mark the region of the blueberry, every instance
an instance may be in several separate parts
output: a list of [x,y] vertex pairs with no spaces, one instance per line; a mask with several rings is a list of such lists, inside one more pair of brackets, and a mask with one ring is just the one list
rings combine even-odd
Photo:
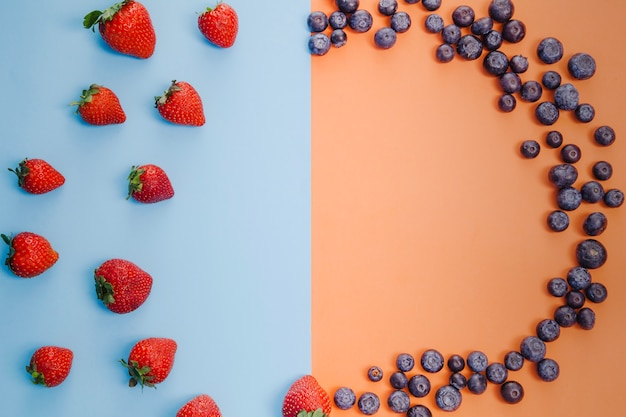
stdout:
[[397,372],[392,373],[389,380],[391,386],[396,389],[403,389],[407,387],[408,383],[408,379],[405,373],[404,373],[400,371],[395,371]]
[[368,32],[371,28],[373,24],[373,18],[370,12],[363,9],[359,9],[350,15],[348,21],[349,27],[353,30],[358,33],[363,33]]
[[604,202],[607,207],[615,208],[619,207],[623,204],[624,200],[624,194],[621,190],[617,189],[610,189],[606,191],[604,198]]
[[537,50],[537,55],[541,61],[547,64],[553,64],[561,60],[563,56],[564,52],[563,45],[559,40],[553,37],[548,37],[541,40],[538,45]]
[[582,197],[580,191],[573,187],[565,187],[558,190],[557,195],[557,205],[561,210],[570,211],[576,210],[582,202]]
[[442,29],[441,34],[443,42],[449,44],[453,45],[457,43],[461,37],[462,33],[460,27],[454,24],[448,24]]
[[558,364],[554,359],[545,358],[537,363],[537,374],[542,380],[547,382],[551,382],[557,379],[560,373],[560,369]]
[[591,78],[595,74],[596,68],[596,64],[594,58],[590,55],[586,53],[575,53],[568,61],[568,70],[571,76],[579,80],[585,80]]
[[594,138],[596,142],[600,145],[604,146],[608,146],[614,143],[616,136],[615,132],[613,128],[605,125],[606,126],[601,126],[597,128],[594,132]]
[[336,4],[339,10],[342,12],[347,14],[356,12],[359,6],[359,0],[336,0]]
[[485,392],[487,387],[487,378],[483,373],[473,372],[467,380],[467,387],[470,392],[474,394],[481,394]]
[[539,100],[542,96],[543,90],[540,83],[534,80],[530,80],[523,83],[520,92],[520,96],[522,100],[529,102],[535,102]]
[[439,371],[443,368],[444,364],[444,359],[442,354],[438,351],[434,349],[430,349],[422,353],[421,359],[421,365],[424,370],[431,373],[435,373]]
[[554,148],[558,148],[562,145],[563,141],[563,136],[561,132],[559,131],[551,130],[553,131],[549,131],[546,135],[546,143],[549,147]]
[[398,5],[397,0],[379,0],[378,5],[378,11],[382,14],[386,16],[390,16],[394,14],[396,12]]
[[405,3],[410,4],[415,4],[419,3],[420,0],[404,0]]
[[518,54],[513,56],[512,56],[510,60],[510,67],[512,71],[519,74],[519,73],[523,73],[527,71],[529,66],[529,63],[527,58],[523,55]]
[[467,378],[460,372],[455,372],[450,375],[449,380],[449,385],[450,385],[460,390],[464,389],[467,385]]
[[524,396],[524,392],[523,387],[519,382],[515,381],[508,381],[501,385],[501,390],[500,388],[501,395],[505,402],[512,404],[517,404],[522,400]]
[[343,29],[347,27],[348,20],[346,14],[343,12],[339,10],[332,12],[329,18],[329,25],[330,25],[332,29]]
[[576,87],[569,83],[561,84],[561,85],[555,89],[554,97],[555,103],[559,109],[564,110],[575,110],[579,103],[579,93]]
[[585,291],[587,298],[590,301],[594,303],[600,303],[606,300],[608,294],[607,289],[603,284],[596,282],[590,284]]
[[462,356],[457,354],[453,354],[448,358],[447,365],[451,372],[458,372],[462,371],[465,367],[465,360]]
[[423,405],[413,405],[407,412],[407,417],[432,417],[432,413],[431,413],[430,409]]
[[563,278],[559,277],[553,277],[548,282],[547,287],[549,294],[555,297],[563,297],[567,293],[568,287],[567,281]]
[[416,374],[411,377],[408,382],[408,389],[411,394],[417,398],[421,398],[427,396],[430,392],[431,388],[431,384],[429,379],[424,375],[420,374]]
[[605,192],[603,186],[599,182],[595,181],[586,181],[581,187],[581,194],[584,201],[591,203],[596,203],[603,200]]
[[488,381],[492,383],[498,384],[502,384],[507,380],[508,376],[508,370],[504,364],[497,362],[489,364],[486,370],[485,375]]
[[525,25],[522,21],[515,19],[510,19],[503,24],[502,29],[502,35],[504,40],[510,43],[517,43],[521,42],[524,38],[526,34],[526,29]]
[[591,104],[587,103],[582,103],[578,105],[574,111],[574,114],[577,120],[583,123],[588,123],[592,121],[595,117],[595,109]]
[[520,150],[521,154],[526,158],[531,159],[537,157],[540,152],[541,148],[539,143],[535,140],[526,140],[521,143]]
[[592,170],[593,175],[596,179],[601,181],[608,180],[612,175],[613,170],[611,164],[605,161],[598,161],[593,165]]
[[468,60],[474,60],[478,59],[482,55],[483,49],[482,43],[479,38],[474,35],[470,34],[466,34],[461,37],[456,44],[457,53],[461,57]]
[[581,148],[574,144],[568,144],[563,147],[560,152],[563,162],[572,164],[578,162],[581,157]]
[[601,212],[593,212],[586,217],[583,223],[583,230],[587,235],[592,236],[597,236],[605,231],[608,223],[606,216]]
[[558,108],[551,102],[546,101],[541,103],[536,107],[535,112],[536,119],[541,123],[545,125],[553,125],[558,119],[560,114]]
[[506,72],[500,77],[499,82],[501,87],[504,93],[511,94],[518,92],[521,88],[522,83],[521,79],[517,73],[511,72]]
[[376,31],[374,37],[374,41],[377,47],[384,49],[388,49],[394,46],[396,42],[397,38],[396,32],[392,28],[388,27],[382,27]]
[[406,413],[410,407],[410,400],[409,396],[405,391],[401,390],[395,390],[388,396],[387,401],[388,405],[393,412],[400,413]]
[[494,23],[493,19],[489,16],[485,16],[475,20],[471,25],[470,29],[473,34],[477,36],[481,36],[493,29]]
[[551,342],[557,339],[560,335],[560,326],[555,320],[551,319],[544,319],[537,324],[536,329],[537,337],[545,342]]
[[559,189],[563,188],[568,187],[574,184],[578,177],[578,170],[574,165],[570,164],[560,164],[552,167],[549,171],[548,177],[549,181]]
[[[487,53],[483,59],[483,67],[489,74],[497,76],[501,76],[506,73],[509,66],[509,60],[506,54],[499,50],[495,50]],[[507,91],[508,89],[503,91],[507,93],[512,93],[516,91]],[[511,74],[517,75],[513,73],[507,73]]]
[[488,7],[488,13],[491,18],[495,21],[499,23],[504,23],[512,18],[514,11],[514,6],[511,0],[492,0]]
[[368,377],[371,381],[376,382],[380,381],[383,377],[383,372],[381,368],[377,366],[373,366],[369,368],[367,373]]
[[445,25],[443,18],[438,14],[432,14],[428,15],[425,20],[425,26],[427,31],[431,33],[438,33],[442,31]]
[[514,351],[509,351],[506,355],[505,353],[504,362],[505,366],[508,370],[515,371],[520,370],[524,363],[524,358],[520,352]]
[[436,58],[439,62],[446,63],[451,61],[454,57],[456,53],[454,48],[449,44],[445,43],[438,46],[436,50]]
[[469,6],[465,5],[462,5],[455,8],[452,13],[452,19],[455,24],[460,27],[467,27],[471,26],[475,19],[475,13],[473,9]]
[[576,322],[576,310],[569,306],[565,305],[563,306],[559,306],[555,311],[554,316],[554,320],[562,327],[569,327],[573,326]]
[[492,29],[485,34],[481,36],[483,45],[486,49],[490,51],[499,49],[503,42],[503,40],[501,32],[495,29]]
[[578,325],[582,328],[586,330],[591,330],[595,325],[596,316],[594,311],[588,307],[583,307],[577,312],[576,317],[576,321]]
[[504,93],[506,94],[501,95],[498,100],[498,107],[501,111],[505,112],[509,112],[513,111],[516,107],[517,100],[516,102],[515,96],[509,93]]
[[380,399],[375,393],[371,392],[365,392],[360,395],[357,404],[359,409],[363,414],[368,415],[373,415],[379,410],[380,406]]
[[422,0],[422,6],[428,11],[434,11],[440,8],[441,4],[441,0]]
[[551,71],[546,71],[542,76],[542,83],[545,88],[552,90],[556,89],[561,83],[562,78],[561,77],[561,76],[558,72],[550,70]]
[[414,366],[415,363],[414,358],[411,354],[407,353],[402,353],[397,356],[396,361],[396,365],[398,370],[404,372],[408,372],[412,370]]
[[338,408],[343,410],[347,410],[351,408],[355,405],[356,401],[356,396],[354,392],[351,388],[347,387],[339,387],[335,392],[333,400],[335,404]]
[[579,265],[588,269],[595,269],[601,267],[607,261],[607,252],[603,244],[594,239],[586,239],[578,244],[576,250],[576,255]]
[[331,36],[330,37],[332,46],[339,48],[345,46],[347,42],[347,33],[342,29],[336,29],[331,32]]
[[478,351],[473,351],[468,354],[467,359],[467,364],[468,368],[474,372],[483,372],[487,367],[488,363],[488,359],[485,353]]
[[535,336],[526,336],[522,341],[520,345],[520,352],[526,360],[533,362],[537,362],[545,357],[546,349],[546,345],[542,340]]
[[557,232],[561,232],[565,230],[569,227],[570,221],[568,214],[563,211],[559,210],[553,210],[548,216],[547,220],[549,228],[553,231]]
[[328,17],[324,12],[320,11],[313,11],[308,15],[307,22],[308,27],[311,32],[323,32],[328,26],[329,22]]
[[565,297],[566,304],[571,307],[575,309],[581,308],[584,304],[586,299],[584,295],[581,291],[575,290],[569,290]]
[[569,269],[566,277],[568,285],[574,290],[583,290],[588,287],[591,282],[591,275],[589,271],[585,268],[581,266],[576,266]]
[[398,33],[403,33],[409,30],[411,26],[411,20],[409,14],[405,12],[402,11],[394,13],[391,17],[391,22],[390,24],[392,29]]
[[435,398],[436,404],[441,410],[446,411],[453,411],[457,410],[460,406],[462,401],[462,395],[459,390],[450,385],[446,385],[441,387],[436,391]]
[[312,55],[322,56],[326,54],[330,49],[331,45],[331,41],[328,35],[321,33],[314,33],[310,38],[308,44],[309,50]]

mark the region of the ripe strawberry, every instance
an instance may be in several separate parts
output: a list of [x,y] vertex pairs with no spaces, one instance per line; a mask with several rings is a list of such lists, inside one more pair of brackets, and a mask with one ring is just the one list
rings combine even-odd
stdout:
[[198,26],[200,31],[204,36],[208,40],[215,45],[224,48],[229,48],[234,44],[238,31],[238,17],[236,11],[229,5],[220,1],[213,10],[209,7],[198,16]]
[[94,272],[94,276],[97,296],[110,311],[120,314],[128,313],[135,310],[143,304],[149,296],[153,281],[151,276],[136,265],[130,261],[119,259],[110,259],[101,264]]
[[123,359],[120,360],[123,366],[127,368],[130,376],[129,385],[131,388],[138,384],[142,386],[153,387],[157,384],[163,382],[169,374],[174,364],[174,359],[177,348],[177,344],[173,339],[165,338],[147,338],[136,343],[132,348],[127,362]]
[[219,408],[215,401],[210,396],[205,394],[202,394],[197,396],[188,402],[177,411],[176,417],[221,417],[221,413]]
[[73,357],[73,353],[70,349],[54,346],[43,346],[36,350],[32,356],[29,365],[25,368],[32,378],[32,382],[49,388],[57,386],[63,382],[69,374],[72,366]]
[[54,265],[58,259],[59,255],[52,247],[47,239],[42,236],[29,232],[22,232],[10,238],[3,234],[0,236],[10,247],[5,263],[15,275],[24,278],[30,278],[41,274]]
[[139,166],[133,166],[128,177],[129,183],[129,190],[127,199],[131,197],[137,201],[143,203],[154,203],[172,198],[174,194],[174,190],[168,177],[163,169],[153,164],[148,164]]
[[78,113],[86,123],[100,126],[114,124],[120,124],[126,122],[126,116],[118,98],[114,92],[108,88],[97,84],[92,84],[89,89],[83,90],[80,101],[70,103],[70,105],[78,105],[76,113]]
[[83,24],[85,28],[95,30],[96,22],[103,40],[114,50],[122,54],[133,56],[142,59],[146,59],[153,55],[156,44],[156,34],[149,13],[143,4],[132,0],[124,0],[113,5],[104,11],[95,10],[87,14],[84,18]]
[[316,379],[311,375],[305,375],[297,380],[292,384],[284,398],[283,402],[282,411],[283,417],[302,417],[315,415],[322,417],[328,415],[331,411],[331,402],[328,393],[321,387]]
[[30,159],[26,158],[21,161],[16,169],[8,169],[17,175],[18,179],[18,185],[26,191],[32,194],[43,194],[51,191],[59,187],[64,184],[65,180],[64,176],[43,159]]
[[187,82],[179,82],[173,80],[171,86],[164,92],[162,96],[155,97],[155,106],[163,118],[175,124],[181,125],[200,126],[204,125],[205,119],[202,101],[200,96],[194,88]]

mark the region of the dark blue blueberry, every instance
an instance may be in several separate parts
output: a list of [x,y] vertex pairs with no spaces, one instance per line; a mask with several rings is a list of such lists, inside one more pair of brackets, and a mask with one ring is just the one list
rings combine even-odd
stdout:
[[579,94],[578,90],[575,86],[570,83],[565,83],[556,88],[554,94],[554,99],[555,103],[559,109],[569,111],[574,110],[578,107],[579,101]]
[[504,401],[510,404],[517,404],[523,399],[524,395],[524,391],[523,387],[519,382],[515,381],[508,381],[501,385],[500,393]]
[[595,109],[591,104],[587,103],[581,103],[575,108],[574,112],[576,119],[583,123],[588,123],[592,121],[595,117]]
[[465,367],[465,360],[462,355],[454,354],[448,358],[447,365],[450,371],[454,373],[454,372],[458,372],[462,371]]
[[547,64],[553,64],[561,60],[563,56],[564,52],[563,45],[559,40],[553,37],[548,37],[541,40],[538,45],[537,50],[537,55],[541,61]]
[[547,220],[548,225],[551,230],[557,232],[561,232],[565,230],[569,227],[570,221],[568,214],[563,211],[559,210],[554,210],[548,215]]
[[400,413],[406,413],[410,407],[410,400],[409,396],[405,391],[401,390],[395,390],[388,396],[387,401],[388,405],[393,412]]
[[485,371],[488,365],[488,359],[485,353],[481,351],[473,351],[468,354],[466,363],[467,363],[468,368],[474,372],[481,372]]
[[396,12],[398,5],[397,0],[379,0],[378,5],[378,11],[382,14],[386,16],[390,16],[394,14]]
[[[486,71],[492,75],[501,76],[506,73],[509,67],[509,60],[507,55],[503,52],[499,50],[495,50],[487,53],[483,59],[483,66]],[[512,93],[516,91],[508,91],[508,89],[503,91],[508,93]],[[513,73],[507,73],[511,74],[518,75]]]
[[429,379],[424,375],[420,374],[416,374],[411,377],[408,382],[408,389],[411,394],[417,398],[421,398],[427,396],[430,392],[431,388],[431,384]]
[[607,253],[606,249],[602,243],[594,239],[586,239],[578,244],[576,250],[576,255],[579,265],[588,269],[595,269],[601,267],[607,261]]
[[411,26],[411,19],[409,14],[405,12],[401,11],[393,14],[391,18],[391,22],[390,24],[392,29],[398,33],[403,33],[408,31]]
[[579,80],[585,80],[591,78],[595,74],[596,68],[596,64],[594,58],[590,55],[586,53],[577,53],[572,55],[568,61],[568,70],[571,76]]
[[605,125],[606,126],[601,126],[597,128],[594,132],[594,138],[596,142],[600,145],[604,146],[608,146],[614,143],[616,136],[615,132],[613,128]]
[[601,212],[593,212],[586,217],[583,223],[583,230],[587,235],[592,236],[598,236],[606,230],[608,223],[607,217]]
[[336,4],[339,10],[342,12],[347,14],[356,12],[359,6],[359,0],[336,0]]
[[524,38],[526,34],[526,29],[525,25],[522,21],[515,19],[510,19],[503,24],[502,29],[502,36],[504,40],[510,43],[517,43],[521,42]]
[[515,371],[520,370],[524,363],[524,358],[520,352],[514,351],[510,351],[505,354],[504,361],[505,366],[508,370]]
[[369,368],[367,373],[368,377],[371,381],[376,382],[380,381],[383,377],[383,372],[381,368],[377,366],[373,366]]
[[445,43],[438,46],[436,50],[436,58],[439,62],[446,63],[452,61],[456,54],[454,47],[449,44]]
[[325,55],[330,49],[331,45],[331,41],[328,35],[321,33],[314,33],[310,38],[308,44],[309,49],[310,53],[314,55],[321,56]]
[[380,399],[375,393],[371,392],[365,392],[360,395],[357,404],[359,409],[363,414],[368,415],[373,415],[379,410],[380,406]]
[[567,282],[564,278],[558,277],[553,277],[548,282],[547,287],[549,294],[555,297],[564,297],[568,290],[568,286]]
[[527,71],[529,66],[528,59],[524,55],[518,54],[511,57],[509,65],[512,71],[519,74]]
[[576,322],[576,310],[569,306],[565,305],[564,306],[560,306],[556,308],[554,315],[554,320],[562,327],[569,327],[573,326]]
[[338,48],[345,46],[347,42],[347,33],[342,29],[336,29],[331,32],[331,38],[330,36],[332,46]]
[[450,375],[449,380],[449,385],[450,385],[460,390],[464,389],[467,385],[467,378],[460,372],[455,372]]
[[588,300],[594,303],[600,303],[606,300],[608,293],[607,288],[602,284],[597,282],[593,282],[585,291]]
[[582,201],[582,197],[579,190],[573,187],[565,187],[558,190],[556,199],[558,207],[562,210],[568,211],[572,211],[576,209],[581,205]]
[[574,144],[568,144],[563,147],[560,152],[562,161],[566,163],[572,164],[578,162],[581,158],[581,148]]
[[550,182],[558,188],[568,187],[574,184],[578,177],[578,172],[577,168],[573,165],[569,164],[560,164],[552,167],[549,171],[548,178]]
[[583,307],[577,312],[576,317],[576,321],[578,325],[582,328],[586,330],[591,330],[595,325],[596,317],[595,313],[591,308],[587,307]]
[[536,119],[541,123],[545,125],[553,125],[558,119],[560,115],[559,110],[552,102],[547,101],[541,103],[536,107],[535,112]]
[[555,320],[551,319],[544,319],[537,324],[536,329],[537,336],[544,342],[551,342],[557,339],[560,335],[560,326]]
[[431,373],[435,373],[439,371],[443,368],[444,364],[444,358],[442,354],[438,351],[434,349],[431,349],[424,351],[421,357],[421,365],[424,370]]
[[544,87],[550,90],[554,90],[560,85],[562,80],[561,76],[558,72],[550,70],[545,72],[542,76],[542,83]]
[[537,362],[545,357],[546,349],[546,345],[542,340],[535,336],[526,336],[522,341],[520,345],[520,352],[526,360],[533,362]]
[[419,3],[420,0],[404,0],[405,3],[410,4],[415,4]]
[[586,181],[581,187],[581,194],[584,201],[591,203],[596,203],[603,200],[605,192],[603,186],[599,182],[595,181]]
[[554,148],[558,148],[562,145],[563,141],[563,136],[561,132],[559,131],[551,130],[553,131],[549,131],[546,135],[546,143],[549,147]]
[[535,140],[526,140],[522,142],[520,148],[520,152],[525,158],[532,159],[538,156],[540,152],[541,148],[539,143]]
[[460,27],[454,24],[448,24],[442,29],[441,34],[443,42],[452,45],[456,44],[459,40],[461,38],[462,34]]
[[313,11],[308,15],[307,22],[308,27],[311,32],[323,32],[328,26],[329,22],[328,17],[324,12],[320,11]]
[[462,395],[459,390],[450,385],[446,385],[441,387],[436,391],[435,398],[436,404],[441,410],[446,411],[453,411],[457,410],[460,406],[462,401]]
[[498,107],[501,111],[505,112],[509,112],[513,111],[516,107],[517,100],[516,102],[515,96],[509,93],[504,93],[506,94],[501,95],[498,100]]
[[382,49],[388,49],[394,46],[396,42],[397,38],[397,34],[392,28],[388,27],[382,27],[375,32],[374,38],[374,42],[376,46]]
[[502,45],[503,41],[501,32],[495,29],[492,29],[485,34],[481,36],[484,48],[490,51],[497,50]]
[[486,370],[485,375],[488,381],[492,383],[498,384],[502,384],[507,380],[508,376],[508,370],[504,364],[497,362],[489,364]]
[[474,21],[475,17],[475,13],[471,6],[466,5],[462,5],[455,8],[452,13],[452,19],[455,24],[460,27],[467,27],[471,26]]
[[470,376],[467,380],[467,386],[468,390],[474,394],[480,394],[484,393],[487,387],[487,379],[485,375],[481,373],[475,372],[470,375]]
[[445,25],[443,18],[438,14],[432,14],[428,15],[425,20],[425,27],[428,32],[433,33],[438,33],[442,31]]
[[572,289],[577,290],[583,290],[588,287],[592,280],[590,272],[585,268],[581,266],[576,266],[569,269],[566,277],[568,284]]
[[392,373],[389,380],[391,386],[396,389],[403,389],[407,387],[408,383],[408,379],[405,373],[404,373],[400,371],[395,371],[397,372]]
[[354,392],[351,388],[347,387],[340,387],[335,391],[333,399],[335,404],[338,408],[343,410],[347,410],[351,408],[355,405],[356,401],[356,396]]
[[511,94],[518,92],[521,88],[522,83],[521,79],[517,73],[511,72],[505,72],[500,78],[500,85],[504,93]]
[[537,363],[537,374],[542,380],[547,382],[551,382],[557,379],[560,373],[560,369],[558,364],[554,359],[545,358]]
[[603,181],[607,180],[612,176],[613,170],[611,164],[605,161],[599,161],[594,164],[592,168],[592,172],[594,176],[597,180]]
[[422,0],[422,6],[428,11],[434,11],[440,8],[441,6],[441,1],[443,0]]
[[619,189],[610,189],[606,191],[604,198],[604,202],[607,207],[615,208],[619,207],[623,204],[624,200],[624,193]]
[[483,49],[482,43],[479,38],[471,34],[467,34],[462,36],[456,44],[457,54],[461,57],[467,60],[474,60],[478,59],[482,55]]
[[512,0],[492,0],[488,7],[488,13],[491,18],[495,21],[499,23],[503,23],[511,19],[513,15],[514,11],[514,6]]
[[350,15],[348,21],[349,27],[353,30],[358,33],[363,33],[367,32],[372,28],[373,22],[373,18],[370,12],[364,9],[359,9]]
[[494,22],[492,18],[488,16],[486,16],[475,20],[471,25],[470,29],[473,34],[477,36],[481,36],[484,35],[492,29],[494,25]]
[[413,405],[407,412],[407,417],[432,417],[432,413],[431,413],[430,409],[423,405]]
[[404,372],[408,372],[412,370],[414,366],[415,362],[414,358],[411,354],[407,353],[402,353],[397,356],[396,361],[396,366],[398,370]]
[[348,23],[348,19],[345,13],[339,10],[332,12],[329,18],[329,25],[330,25],[332,29],[342,29],[346,28]]
[[584,294],[580,291],[576,290],[569,290],[565,297],[566,304],[571,307],[575,309],[579,309],[584,305],[586,298]]
[[522,84],[520,91],[520,96],[522,100],[529,102],[535,102],[539,100],[542,96],[543,90],[540,83],[536,81],[532,80],[528,80]]

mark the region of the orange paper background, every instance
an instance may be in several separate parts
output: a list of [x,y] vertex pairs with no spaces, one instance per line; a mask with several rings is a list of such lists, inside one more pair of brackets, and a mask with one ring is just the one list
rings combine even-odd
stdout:
[[[576,186],[591,179],[591,165],[598,160],[611,161],[616,171],[604,187],[626,189],[623,99],[626,95],[625,56],[621,41],[626,5],[618,1],[517,0],[514,17],[526,23],[527,36],[520,44],[505,44],[501,49],[509,55],[527,55],[531,67],[521,78],[539,80],[544,70],[555,69],[580,90],[581,102],[593,103],[597,116],[589,125],[576,122],[571,112],[564,112],[555,126],[542,126],[534,120],[534,104],[519,101],[514,113],[499,113],[496,104],[499,92],[496,80],[482,69],[482,59],[467,62],[457,57],[449,64],[436,63],[433,55],[441,37],[425,32],[424,20],[428,13],[420,4],[409,5],[399,0],[399,9],[410,13],[413,25],[390,50],[378,50],[373,43],[374,30],[388,24],[376,10],[377,0],[361,0],[361,7],[373,12],[374,28],[364,35],[348,31],[348,45],[312,59],[312,372],[331,395],[339,386],[349,386],[357,392],[376,391],[383,403],[378,415],[394,415],[385,403],[391,389],[386,381],[375,384],[365,378],[369,365],[380,365],[389,376],[398,353],[411,352],[417,359],[425,349],[436,348],[446,356],[481,350],[493,361],[502,361],[506,351],[517,350],[523,337],[535,334],[535,326],[542,318],[550,318],[561,301],[547,294],[546,283],[553,276],[564,276],[575,263],[574,246],[585,237],[581,227],[584,217],[595,210],[606,213],[610,226],[598,239],[608,248],[609,260],[602,268],[592,271],[593,280],[604,283],[610,291],[606,303],[591,306],[598,316],[595,328],[589,331],[576,327],[564,329],[557,341],[548,343],[547,356],[560,362],[561,376],[552,383],[540,381],[530,363],[508,377],[524,384],[526,398],[516,406],[504,403],[493,383],[482,396],[464,391],[463,404],[454,414],[461,417],[496,416],[525,416],[622,415],[621,408],[624,342],[626,256],[622,255],[626,218],[626,208],[610,209],[601,204],[585,204],[571,214],[571,225],[564,233],[551,232],[546,225],[546,215],[556,207],[554,189],[547,180],[548,168],[560,162],[559,151],[544,146],[538,158],[528,161],[518,154],[521,141],[534,138],[543,145],[546,131],[561,130],[566,143],[577,143],[582,149],[583,159],[576,164],[580,173]],[[566,59],[577,51],[591,53],[599,66],[595,77],[585,81],[573,81],[566,72]],[[565,46],[565,59],[551,66],[540,63],[535,53],[538,42],[547,35],[559,38]],[[486,15],[488,0],[445,1],[437,12],[450,24],[452,10],[463,3],[473,7],[478,17]],[[606,123],[617,131],[617,142],[607,149],[592,143],[593,129]],[[335,11],[334,0],[312,0],[312,10]],[[436,416],[446,413],[436,408],[433,394],[422,400],[412,398],[412,404],[426,404]],[[448,371],[430,375],[434,390],[447,382]],[[361,416],[356,408],[349,411],[333,410],[333,415]]]

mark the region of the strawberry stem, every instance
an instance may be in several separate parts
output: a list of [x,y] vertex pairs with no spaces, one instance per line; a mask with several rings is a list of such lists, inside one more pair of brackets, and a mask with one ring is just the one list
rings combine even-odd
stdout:
[[7,169],[17,175],[18,179],[18,186],[23,187],[25,181],[25,177],[29,174],[30,170],[26,165],[27,158],[24,159],[24,160],[20,162],[18,167],[15,169],[8,168],[10,169]]
[[149,382],[155,377],[151,375],[147,375],[152,369],[148,366],[139,367],[138,361],[130,360],[128,364],[124,359],[120,359],[120,363],[126,368],[127,368],[130,376],[129,387],[135,387],[138,383],[143,388],[144,386],[153,388],[157,388],[154,384]]
[[100,93],[100,85],[96,84],[91,84],[89,88],[82,91],[80,98],[82,98],[78,101],[71,102],[69,105],[72,106],[76,105],[77,107],[76,113],[78,113],[78,108],[86,104],[92,102],[94,95]]
[[103,302],[105,306],[107,306],[115,302],[114,291],[113,286],[102,276],[95,276],[95,282],[97,298]]
[[134,192],[141,191],[142,187],[142,183],[139,177],[146,171],[143,169],[141,169],[136,166],[132,166],[131,171],[128,177],[129,183],[128,194],[126,198],[128,200]]
[[84,28],[91,29],[95,32],[95,25],[98,23],[102,23],[111,20],[117,12],[119,12],[122,7],[133,0],[123,0],[122,2],[116,3],[103,11],[95,10],[89,13],[84,17],[83,24]]

